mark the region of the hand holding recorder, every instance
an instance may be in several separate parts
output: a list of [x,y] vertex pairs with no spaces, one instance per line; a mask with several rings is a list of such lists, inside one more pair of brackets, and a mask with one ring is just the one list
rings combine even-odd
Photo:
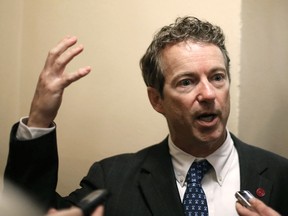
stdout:
[[240,191],[236,192],[235,197],[237,198],[236,207],[237,213],[241,216],[281,216],[281,215],[271,208],[266,205],[261,201],[253,196],[249,191],[245,190],[244,191]]
[[102,206],[109,196],[109,192],[107,190],[103,189],[99,189],[92,192],[86,196],[74,207],[73,208],[64,210],[58,211],[55,209],[51,209],[46,216],[103,216],[104,212],[104,207]]

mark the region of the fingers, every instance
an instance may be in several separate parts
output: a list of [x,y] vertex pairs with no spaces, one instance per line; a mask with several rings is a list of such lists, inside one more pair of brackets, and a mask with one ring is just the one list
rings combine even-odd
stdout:
[[258,214],[247,208],[243,206],[238,202],[236,202],[236,209],[237,213],[241,216],[259,216]]
[[263,216],[280,216],[280,214],[275,211],[271,208],[264,204],[261,200],[257,199],[251,199],[250,202],[253,208],[258,214],[258,215]]
[[77,42],[77,38],[74,36],[67,36],[57,44],[56,47],[52,48],[49,52],[42,76],[49,76],[50,78],[55,75],[55,78],[61,78],[59,79],[55,79],[53,80],[57,80],[57,84],[59,84],[59,88],[64,88],[71,84],[72,82],[76,81],[84,76],[85,76],[91,71],[91,67],[87,67],[79,68],[76,72],[72,73],[64,73],[67,64],[75,57],[81,53],[84,49],[83,45],[80,45],[73,47]]
[[104,206],[100,205],[102,206],[97,207],[95,211],[93,212],[91,216],[103,216],[104,214]]
[[66,87],[72,83],[87,75],[91,71],[91,67],[90,66],[86,66],[88,67],[85,67],[78,69],[79,70],[73,73],[67,73],[65,76],[65,80],[67,81],[63,82],[64,83],[64,87]]
[[73,207],[69,209],[59,210],[55,210],[55,209],[52,211],[49,210],[46,216],[83,216],[83,214],[80,208],[74,207]]
[[[82,210],[80,208],[76,207],[71,207],[73,208],[62,210],[51,209],[47,212],[46,216],[83,216]],[[90,215],[93,216],[103,216],[104,214],[104,206],[100,206],[95,209],[95,211]]]
[[280,214],[275,211],[271,208],[266,205],[261,201],[259,199],[253,198],[255,199],[250,199],[249,201],[252,207],[252,209],[249,209],[241,205],[240,203],[236,202],[236,209],[237,213],[241,216],[280,216]]
[[64,89],[72,83],[87,75],[91,70],[90,66],[80,68],[74,72],[69,73],[65,72],[66,65],[75,57],[80,54],[84,50],[83,45],[76,46],[77,38],[73,36],[67,36],[58,43],[55,47],[50,50],[46,60],[45,65],[39,77],[35,93],[31,104],[29,118],[27,124],[30,127],[41,127],[39,128],[48,127],[52,123],[56,116],[61,105]]
[[77,38],[74,36],[66,36],[53,48],[49,51],[45,66],[48,67],[49,67],[53,66],[56,61],[57,65],[62,66],[63,68],[63,64],[65,65],[70,61],[77,55],[81,52],[83,51],[83,45],[78,46],[74,48],[68,52],[64,55],[62,55],[67,49],[73,46],[77,42]]
[[76,44],[77,40],[78,39],[74,36],[70,37],[69,35],[62,40],[53,48],[50,50],[46,60],[45,65],[43,71],[44,75],[46,71],[46,73],[55,73],[55,75],[60,75],[63,73],[66,66],[73,58],[81,53],[84,49],[83,45],[72,46]]
[[56,213],[58,211],[54,208],[50,208],[52,209],[49,209],[47,213],[48,215]]

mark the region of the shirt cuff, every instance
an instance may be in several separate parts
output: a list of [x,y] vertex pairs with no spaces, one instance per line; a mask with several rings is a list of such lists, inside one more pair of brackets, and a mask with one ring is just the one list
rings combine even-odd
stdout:
[[51,127],[47,128],[46,128],[28,127],[27,124],[28,117],[23,117],[22,119],[21,117],[18,128],[16,135],[16,138],[23,141],[28,140],[35,139],[45,135],[55,130],[56,126],[54,122],[52,123]]

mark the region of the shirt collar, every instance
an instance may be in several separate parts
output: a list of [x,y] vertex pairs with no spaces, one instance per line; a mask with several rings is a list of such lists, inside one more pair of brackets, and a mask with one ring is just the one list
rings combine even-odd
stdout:
[[[233,154],[236,150],[232,139],[228,130],[227,131],[227,135],[226,139],[222,145],[214,152],[205,158],[209,163],[213,166],[216,174],[216,178],[219,185],[222,185],[224,181],[230,167],[233,161]],[[170,135],[168,141],[170,154],[172,158],[172,162],[175,174],[176,179],[182,187],[184,185],[187,173],[192,163],[197,160],[202,160],[203,158],[198,158],[185,152],[176,146],[171,139]]]

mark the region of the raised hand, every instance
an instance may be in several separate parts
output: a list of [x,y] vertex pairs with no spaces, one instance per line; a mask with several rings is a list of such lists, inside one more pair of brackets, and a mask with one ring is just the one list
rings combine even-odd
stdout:
[[60,41],[55,47],[50,50],[46,60],[45,65],[39,77],[36,89],[33,100],[31,104],[30,112],[29,117],[27,124],[30,127],[38,127],[43,128],[48,127],[54,120],[61,105],[64,89],[72,83],[85,76],[91,71],[91,67],[88,66],[81,68],[74,72],[65,72],[66,65],[76,56],[80,54],[84,49],[83,45],[73,46],[77,43],[77,38],[73,36],[67,36]]

